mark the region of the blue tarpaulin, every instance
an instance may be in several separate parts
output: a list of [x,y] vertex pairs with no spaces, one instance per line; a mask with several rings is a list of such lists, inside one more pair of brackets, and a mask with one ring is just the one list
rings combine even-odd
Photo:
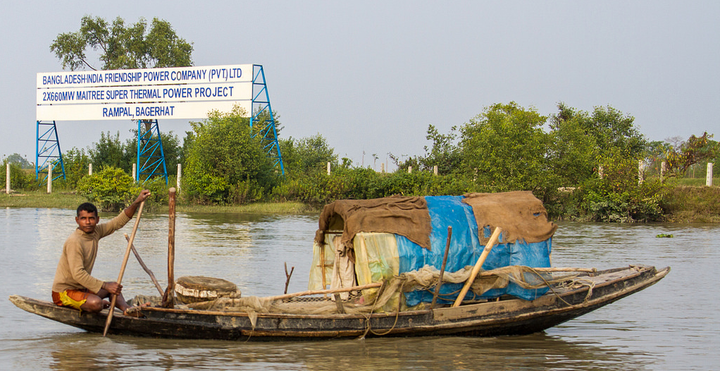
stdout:
[[[423,248],[400,235],[396,235],[400,262],[399,269],[401,273],[417,270],[426,265],[441,269],[447,239],[448,227],[452,226],[452,237],[446,267],[446,272],[455,272],[467,266],[474,266],[484,249],[478,238],[478,226],[471,207],[462,202],[463,196],[425,196],[432,225],[431,240],[431,250]],[[513,265],[520,265],[532,267],[550,267],[551,238],[544,241],[533,243],[527,243],[520,239],[512,243],[501,243],[494,247],[482,266],[483,271]],[[507,293],[526,300],[532,300],[546,293],[548,288],[532,290],[524,289],[511,282],[506,288],[489,290],[480,297],[469,291],[464,300],[498,297]],[[439,303],[453,303],[463,284],[444,283],[441,288]],[[425,291],[406,292],[406,306],[414,306],[422,302],[432,302],[433,293]],[[483,235],[488,238],[492,231],[487,227],[483,227]]]

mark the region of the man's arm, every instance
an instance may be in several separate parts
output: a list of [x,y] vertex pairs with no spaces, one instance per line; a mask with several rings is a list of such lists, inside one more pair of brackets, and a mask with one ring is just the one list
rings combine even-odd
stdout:
[[[129,207],[124,210],[125,215],[129,218],[132,218],[140,204],[146,200],[151,194],[151,191],[147,190],[142,190],[136,199]],[[103,282],[101,288],[107,291],[112,294],[116,295],[121,293],[122,286],[116,282]]]
[[140,204],[146,200],[151,194],[150,190],[144,189],[146,190],[142,190],[134,202],[128,207],[124,210],[124,212],[128,218],[132,218]]

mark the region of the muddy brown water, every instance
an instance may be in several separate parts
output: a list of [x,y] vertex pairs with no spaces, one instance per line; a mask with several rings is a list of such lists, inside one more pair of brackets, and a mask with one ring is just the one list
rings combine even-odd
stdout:
[[[178,340],[92,334],[24,312],[7,301],[8,295],[17,294],[48,300],[61,245],[74,228],[73,211],[56,209],[0,209],[0,369],[61,370],[128,368],[142,370],[239,369],[264,370],[317,370],[321,369],[392,370],[462,370],[483,369],[506,370],[707,370],[720,368],[720,305],[717,268],[720,263],[720,225],[678,224],[631,225],[562,223],[553,241],[553,265],[607,268],[637,264],[673,267],[669,275],[655,286],[594,312],[541,333],[525,336],[485,338],[459,337],[381,338],[358,340],[290,342],[242,342]],[[281,295],[285,283],[284,262],[295,269],[288,291],[306,290],[316,220],[314,216],[250,216],[182,214],[177,217],[177,250],[175,275],[203,275],[227,279],[237,284],[245,295]],[[167,279],[167,216],[144,215],[134,244],[164,286]],[[103,240],[93,275],[108,280],[116,280],[126,245],[122,232],[131,233],[132,225]],[[130,261],[123,280],[125,296],[152,295],[158,291],[136,261]],[[659,233],[673,234],[675,238],[655,238]]]

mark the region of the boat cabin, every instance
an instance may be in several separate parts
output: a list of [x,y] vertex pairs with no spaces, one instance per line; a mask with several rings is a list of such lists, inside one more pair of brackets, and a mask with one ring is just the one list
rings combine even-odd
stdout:
[[[558,226],[547,220],[547,213],[541,201],[528,192],[508,192],[489,194],[475,193],[462,196],[391,197],[367,200],[339,200],[325,206],[320,218],[313,249],[313,259],[308,290],[334,289],[364,285],[389,279],[400,274],[425,269],[441,271],[450,226],[452,230],[445,272],[452,274],[476,263],[495,227],[500,226],[503,230],[498,244],[493,248],[482,266],[484,271],[508,266],[551,267],[551,238]],[[479,293],[473,290],[463,300],[491,299],[506,295],[532,300],[544,294],[548,288],[527,289],[511,281],[504,286]],[[388,311],[396,310],[398,303],[404,310],[432,302],[433,296],[432,290],[416,290],[397,297],[385,306]],[[447,283],[442,286],[438,303],[450,305],[456,298],[463,283]],[[365,295],[365,300],[373,300],[372,296]]]

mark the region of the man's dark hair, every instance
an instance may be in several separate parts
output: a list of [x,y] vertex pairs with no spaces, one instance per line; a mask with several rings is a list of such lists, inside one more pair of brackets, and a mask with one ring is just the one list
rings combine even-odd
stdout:
[[81,211],[85,211],[89,213],[94,213],[97,218],[98,214],[98,211],[95,205],[91,203],[87,202],[78,206],[76,215],[79,216],[79,215]]

